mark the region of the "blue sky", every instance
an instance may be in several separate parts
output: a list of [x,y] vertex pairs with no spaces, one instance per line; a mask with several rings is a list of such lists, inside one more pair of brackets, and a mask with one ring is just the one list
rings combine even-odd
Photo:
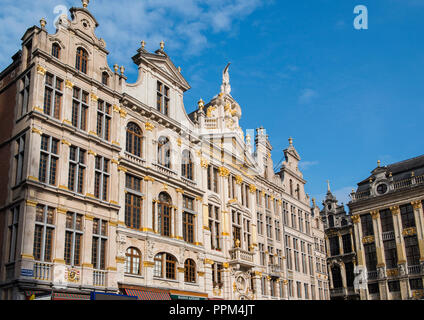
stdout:
[[[423,154],[424,75],[424,0],[295,0],[264,1],[254,0],[122,0],[118,1],[92,0],[88,7],[100,23],[97,35],[105,39],[110,52],[109,64],[125,65],[130,82],[135,80],[136,69],[131,60],[143,39],[147,42],[147,50],[158,50],[160,40],[165,40],[165,49],[193,88],[185,96],[185,105],[188,113],[194,109],[199,98],[208,101],[219,92],[222,72],[228,61],[232,63],[230,71],[233,97],[241,104],[243,113],[241,125],[244,130],[264,126],[271,138],[274,163],[280,162],[291,135],[302,160],[307,192],[320,203],[326,192],[326,179],[330,180],[332,189],[339,199],[346,203],[351,190],[375,168],[379,159],[384,165]],[[47,18],[49,31],[53,32],[54,9],[57,5],[80,6],[80,0],[57,1],[49,0],[38,1],[35,9],[29,0],[16,1],[3,0],[0,24],[9,27],[0,29],[0,69],[6,68],[12,55],[18,50],[20,38],[29,26],[38,25],[41,17]],[[361,4],[367,6],[369,17],[368,31],[353,29],[354,7]]]

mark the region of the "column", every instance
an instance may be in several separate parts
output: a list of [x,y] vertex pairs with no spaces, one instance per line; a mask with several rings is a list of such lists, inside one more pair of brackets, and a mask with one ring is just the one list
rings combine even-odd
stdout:
[[[356,215],[352,215],[352,221],[354,224],[355,239],[356,243],[357,262],[357,266],[360,267],[364,268],[365,266],[365,257],[362,242],[362,233],[360,220],[360,216],[361,215],[357,214]],[[361,300],[368,300],[368,288],[363,289],[362,286],[359,290]]]
[[[120,190],[124,191],[125,190],[125,183],[124,184],[124,185],[120,185],[121,175],[123,175],[124,177],[124,183],[125,181],[125,174],[128,171],[125,168],[118,166],[118,161],[114,159],[111,159],[110,164],[110,180],[109,182],[111,187],[110,188],[109,202],[114,205],[119,205],[119,200],[120,193],[124,193],[125,192],[120,192]],[[124,205],[125,202],[120,203]],[[121,220],[119,221],[123,221],[125,220]]]
[[158,227],[154,225],[157,223],[157,219],[153,219],[153,209],[156,216],[157,212],[157,205],[156,200],[153,199],[153,185],[154,179],[148,176],[146,176],[143,183],[145,198],[143,201],[143,222],[142,231],[149,231],[154,232]]
[[86,177],[86,196],[94,198],[94,191],[95,171],[95,157],[98,155],[90,149],[88,152],[87,160]]
[[[118,170],[117,171],[117,184],[116,186],[112,185],[112,188],[117,188],[118,190],[118,195],[117,200],[120,206],[121,206],[119,210],[118,217],[118,223],[123,221],[125,226],[125,213],[126,193],[126,189],[125,191],[126,183],[126,176],[125,172]],[[145,226],[144,220],[146,215],[145,201],[143,201],[142,206],[142,226]],[[145,183],[143,184],[142,182],[142,192],[144,192],[145,188]]]
[[145,124],[145,140],[144,138],[145,145],[145,149],[144,147],[145,153],[146,167],[151,167],[153,163],[156,163],[156,151],[157,145],[153,140],[153,133],[154,127],[151,123],[147,122]]
[[108,227],[108,235],[106,255],[107,260],[106,265],[107,271],[106,284],[105,282],[106,288],[118,288],[117,281],[117,263],[116,258],[118,254],[117,245],[117,224],[113,222],[109,222]]
[[[34,258],[33,253],[34,236],[35,228],[35,221],[36,209],[37,203],[26,199],[26,204],[24,208],[24,214],[23,225],[23,233],[21,237],[22,248],[21,257],[22,258],[21,265],[21,269],[33,269]],[[16,248],[19,248],[18,244]]]
[[69,166],[69,160],[70,148],[71,144],[69,141],[62,139],[61,142],[61,148],[59,164],[58,169],[58,187],[61,189],[68,190],[69,180],[68,182]]
[[380,268],[384,268],[385,266],[385,262],[382,237],[381,224],[380,215],[378,210],[376,210],[371,212],[372,219],[373,221],[374,239],[376,248],[377,260],[377,267]]
[[56,209],[56,227],[54,233],[54,245],[55,249],[53,251],[54,256],[53,261],[54,265],[53,278],[53,282],[55,287],[59,287],[65,285],[65,271],[66,267],[64,257],[65,238],[66,226],[66,214],[68,210],[60,207]]
[[203,208],[202,204],[203,198],[201,197],[196,197],[195,201],[197,210],[197,214],[195,217],[195,237],[196,241],[204,245],[205,247],[203,228],[203,224],[202,213]]
[[[181,189],[176,189],[177,195],[177,208],[174,210],[175,214],[175,227],[176,231],[175,238],[182,240],[183,240],[183,195],[184,191]],[[194,238],[194,242],[197,242],[196,231],[194,231],[195,236]]]
[[420,260],[421,264],[424,263],[424,215],[422,203],[422,200],[418,200],[411,202],[412,207],[413,206],[416,225],[417,236],[420,253]]
[[86,214],[84,218],[85,219],[84,226],[84,231],[82,245],[81,259],[82,263],[82,267],[81,282],[83,286],[93,286],[93,269],[94,267],[92,263],[92,249],[93,227],[93,221],[94,217],[90,214]]
[[[62,115],[61,120],[62,118],[62,123],[67,123],[65,124],[71,125],[72,113],[73,93],[73,89],[74,85],[69,79],[65,80],[64,95],[62,98],[62,109],[61,111]],[[73,77],[72,76],[69,72],[69,77]]]
[[401,277],[400,281],[401,297],[402,300],[408,299],[409,295],[409,286],[406,269],[407,268],[406,263],[406,254],[405,250],[404,239],[402,235],[402,223],[400,214],[400,210],[399,206],[392,206],[390,208],[393,218],[394,228],[396,243],[398,262],[399,273]]
[[26,155],[28,155],[28,164],[27,168],[28,175],[28,179],[32,180],[39,181],[39,169],[40,157],[41,143],[41,139],[42,131],[34,127],[33,127],[31,132],[29,136],[29,148],[26,148]]
[[343,255],[344,253],[343,243],[342,236],[340,233],[338,233],[339,245],[340,250],[339,251],[340,255]]

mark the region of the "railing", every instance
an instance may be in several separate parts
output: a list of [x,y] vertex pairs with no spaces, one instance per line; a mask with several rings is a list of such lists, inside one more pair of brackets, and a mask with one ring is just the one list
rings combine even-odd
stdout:
[[51,272],[52,264],[48,263],[45,263],[37,262],[35,263],[34,264],[34,278],[38,280],[42,280],[47,281],[51,280]]
[[269,266],[270,268],[271,273],[282,273],[283,271],[283,269],[281,265],[271,265]]
[[93,285],[96,286],[105,286],[106,271],[95,270],[93,272]]
[[236,261],[244,261],[248,262],[253,263],[253,261],[254,253],[240,249],[241,248],[236,248],[229,251],[231,258],[231,260]]
[[125,156],[124,158],[129,161],[134,163],[140,166],[144,166],[145,164],[145,160],[139,157],[134,155],[127,152],[125,152]]
[[165,175],[170,176],[176,176],[176,172],[175,172],[172,170],[159,164],[154,164],[154,165],[156,169],[156,170]]
[[392,240],[395,239],[395,235],[394,231],[390,231],[386,232],[383,232],[382,235],[382,240],[384,241],[388,240]]
[[354,200],[364,199],[370,197],[370,190],[366,190],[366,191],[359,192],[354,194],[354,198],[355,198]]
[[198,184],[195,181],[188,179],[184,177],[181,177],[181,180],[186,183],[186,184],[190,186],[194,187]]
[[377,271],[369,271],[368,274],[368,279],[371,280],[376,280],[378,278],[378,274]]
[[415,265],[413,266],[408,266],[408,274],[420,274],[421,272],[421,266],[419,265]]

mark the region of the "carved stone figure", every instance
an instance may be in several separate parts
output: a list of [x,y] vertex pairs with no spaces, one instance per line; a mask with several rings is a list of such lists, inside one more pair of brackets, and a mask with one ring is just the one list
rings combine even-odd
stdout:
[[406,265],[403,264],[399,265],[399,273],[401,276],[405,276],[406,275],[405,266]]
[[228,64],[224,70],[223,73],[223,80],[221,88],[221,92],[229,95],[231,92],[230,80],[229,71],[229,67],[231,63],[228,63]]

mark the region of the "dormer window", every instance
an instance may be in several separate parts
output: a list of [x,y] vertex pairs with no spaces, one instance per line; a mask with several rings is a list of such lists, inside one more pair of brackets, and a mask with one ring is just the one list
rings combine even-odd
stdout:
[[58,43],[54,43],[52,46],[52,56],[58,59],[60,59],[60,53],[61,49]]
[[378,185],[377,188],[377,193],[380,195],[382,195],[386,193],[388,189],[387,185],[383,183],[383,184]]
[[170,102],[169,95],[169,87],[166,86],[162,83],[158,81],[157,84],[157,110],[162,113],[168,116],[169,114],[169,100]]
[[107,72],[103,72],[102,75],[102,84],[107,86],[108,84],[109,86],[109,76]]
[[81,47],[77,49],[76,54],[76,64],[75,68],[80,71],[86,74],[87,73],[88,59],[88,53]]

